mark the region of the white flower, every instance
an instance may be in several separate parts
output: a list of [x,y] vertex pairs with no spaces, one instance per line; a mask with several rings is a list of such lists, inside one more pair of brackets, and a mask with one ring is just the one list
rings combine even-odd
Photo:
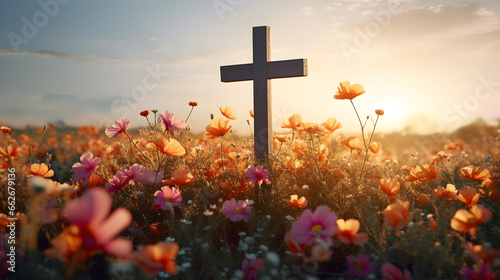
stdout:
[[251,200],[246,199],[245,201],[246,205],[248,205],[249,206],[254,204],[254,202],[255,201]]
[[185,269],[191,267],[191,263],[189,262],[185,262],[187,263],[184,263],[180,266]]
[[259,248],[263,251],[268,251],[268,247],[264,245],[260,245],[260,247]]
[[212,205],[210,205],[211,210],[212,209],[216,209],[218,207],[214,204]]
[[166,242],[175,242],[175,238],[169,237],[167,237],[166,240]]
[[255,260],[257,259],[257,255],[255,254],[247,253],[246,256],[247,259],[250,260]]
[[244,232],[238,232],[238,235],[241,237],[248,235]]
[[258,228],[257,231],[259,232],[263,232],[265,230],[262,228]]
[[249,247],[246,243],[241,240],[239,241],[238,250],[243,251],[245,251],[249,249]]
[[219,198],[218,202],[221,203],[223,203],[223,199],[221,198]]
[[204,211],[203,215],[208,216],[214,215],[213,214],[213,212],[211,211],[205,210],[205,213]]
[[270,220],[271,218],[271,216],[270,215],[266,215],[266,219]]
[[249,244],[253,244],[254,242],[254,238],[249,236],[245,238],[244,241]]
[[188,200],[188,204],[191,205],[193,203],[192,200]]
[[267,252],[265,255],[265,259],[272,265],[276,267],[280,264],[280,259],[279,255],[274,252]]
[[294,221],[296,219],[294,218],[289,215],[288,215],[284,217],[286,218],[286,219],[290,221]]
[[210,226],[205,226],[203,230],[207,231],[208,230],[210,229]]

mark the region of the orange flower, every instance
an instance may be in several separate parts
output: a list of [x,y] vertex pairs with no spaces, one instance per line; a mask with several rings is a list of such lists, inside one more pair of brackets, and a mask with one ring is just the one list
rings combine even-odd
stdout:
[[384,222],[390,227],[396,230],[400,230],[408,224],[410,215],[408,211],[409,207],[409,201],[403,202],[399,200],[396,200],[396,202],[391,204],[385,208],[382,212],[384,218]]
[[159,141],[154,142],[155,145],[158,150],[163,153],[172,156],[184,156],[186,152],[183,146],[176,140],[172,138],[166,139],[168,138],[164,138],[162,139],[157,140]]
[[334,177],[343,178],[345,177],[345,173],[340,168],[336,168],[331,170],[331,173]]
[[424,194],[420,194],[417,199],[417,202],[423,204],[424,204],[428,201],[429,197],[428,196]]
[[277,135],[275,138],[281,143],[283,143],[287,141],[287,136],[285,135]]
[[451,220],[450,224],[452,229],[462,233],[470,233],[472,237],[475,237],[480,225],[488,221],[493,217],[491,211],[485,208],[481,205],[473,205],[469,211],[463,209],[459,209],[455,214]]
[[162,183],[168,185],[175,185],[179,186],[186,185],[194,181],[193,175],[187,170],[175,170],[173,173],[173,178],[169,180],[163,180]]
[[22,152],[22,148],[18,146],[14,143],[12,143],[8,145],[7,149],[3,148],[5,147],[0,147],[0,156],[4,157],[6,159],[10,158],[9,157],[9,156],[14,159],[15,158]]
[[453,184],[447,184],[447,186],[445,190],[442,186],[440,186],[432,192],[436,195],[436,196],[450,200],[454,198],[457,194],[458,192]]
[[436,179],[439,172],[438,168],[436,167],[437,166],[424,164],[422,167],[418,166],[417,166],[410,171],[410,175],[408,179],[406,180],[411,181],[416,181],[427,182]]
[[500,260],[500,252],[491,247],[485,248],[481,245],[474,245],[470,242],[465,243],[465,250],[466,252],[476,263],[481,262],[488,264],[494,264],[496,260]]
[[165,270],[169,274],[173,274],[177,272],[176,264],[175,259],[179,250],[179,245],[176,243],[159,242],[153,245],[139,246],[137,250],[132,257],[133,262],[139,266],[142,269],[152,278],[158,275],[161,271]]
[[250,110],[249,113],[252,118],[254,118],[254,114],[253,110]]
[[437,232],[438,230],[438,226],[436,221],[432,218],[431,218],[429,222],[429,227],[432,231]]
[[459,193],[455,198],[465,204],[465,205],[470,207],[476,204],[480,197],[480,195],[474,187],[473,187],[466,186],[461,189]]
[[219,107],[220,112],[227,118],[233,120],[237,119],[236,118],[236,117],[233,113],[233,108],[229,106],[227,106],[223,109],[222,107]]
[[379,185],[381,189],[381,190],[387,194],[391,201],[393,201],[399,197],[397,193],[398,192],[400,188],[400,184],[397,178],[392,178],[390,179],[383,179],[379,180]]
[[365,92],[365,91],[362,85],[356,84],[350,85],[352,84],[348,81],[344,81],[346,82],[339,83],[339,85],[338,90],[334,96],[335,99],[351,99],[351,100]]
[[140,112],[140,116],[147,117],[149,114],[149,110],[145,110]]
[[486,167],[482,166],[474,167],[476,166],[471,165],[461,168],[459,176],[464,178],[472,180],[483,180],[490,177],[490,175],[489,171]]
[[302,130],[309,133],[322,133],[323,131],[322,127],[319,125],[315,123],[311,122],[300,122],[301,130]]
[[332,133],[337,130],[343,127],[341,123],[339,122],[334,118],[328,118],[326,122],[322,123],[321,125],[331,133]]
[[196,102],[189,102],[188,105],[194,107],[195,107],[199,104]]
[[4,133],[6,133],[6,134],[11,132],[11,128],[6,126],[0,126],[0,131]]
[[208,139],[212,139],[217,138],[223,136],[230,130],[232,126],[228,124],[230,120],[224,120],[221,118],[214,118],[209,125],[206,126],[206,130],[207,132],[203,135]]
[[344,219],[338,219],[337,222],[338,231],[336,236],[342,243],[347,244],[351,244],[362,245],[368,241],[368,235],[365,233],[358,233],[360,226],[360,222],[355,219],[349,219],[345,221]]
[[92,135],[97,135],[99,134],[99,130],[97,126],[92,126],[90,129],[89,133]]
[[364,145],[361,139],[356,136],[351,136],[341,141],[340,143],[346,147],[352,150],[357,149],[363,149],[364,147]]
[[77,264],[82,263],[89,257],[93,255],[96,252],[94,251],[81,250],[83,242],[81,235],[80,229],[75,225],[71,225],[66,227],[63,232],[58,235],[51,240],[52,248],[46,249],[43,253],[48,257],[54,259],[62,259],[63,264],[67,265],[71,262]]
[[44,163],[36,163],[31,165],[29,170],[27,171],[31,174],[37,176],[41,176],[47,178],[54,176],[54,172],[53,170],[49,170],[49,167]]
[[296,130],[298,131],[303,129],[301,123],[302,125],[302,119],[300,115],[298,114],[294,114],[286,120],[287,119],[282,118],[283,123],[281,126],[281,128],[291,128],[292,130]]
[[381,148],[381,144],[378,142],[372,142],[369,147],[370,151],[371,151],[375,154],[379,152]]
[[291,198],[289,199],[284,199],[288,204],[288,205],[299,208],[306,208],[308,204],[308,202],[305,197],[298,198],[298,195],[291,195]]
[[384,111],[380,109],[376,109],[378,110],[375,110],[375,113],[379,116],[380,116],[384,115]]

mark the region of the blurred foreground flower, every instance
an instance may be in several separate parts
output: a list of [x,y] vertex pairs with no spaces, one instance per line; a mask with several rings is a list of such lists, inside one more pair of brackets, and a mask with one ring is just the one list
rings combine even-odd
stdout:
[[129,240],[122,238],[115,239],[115,236],[129,226],[132,220],[132,216],[129,211],[123,208],[118,208],[109,216],[112,204],[112,198],[104,189],[94,188],[86,192],[81,198],[72,200],[68,202],[61,212],[61,216],[73,224],[65,228],[63,232],[51,240],[53,248],[46,249],[44,253],[51,258],[58,258],[62,259],[64,264],[69,265],[66,272],[69,277],[73,274],[77,266],[92,256],[96,252],[101,250],[112,255],[123,258],[128,257],[132,252],[132,244]]

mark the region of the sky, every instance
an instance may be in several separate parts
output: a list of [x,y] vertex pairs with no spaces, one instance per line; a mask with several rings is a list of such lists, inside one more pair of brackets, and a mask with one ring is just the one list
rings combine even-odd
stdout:
[[231,122],[236,133],[249,134],[249,110],[253,108],[252,81],[225,83],[220,82],[220,66],[252,62],[252,26],[271,26],[271,60],[308,59],[308,77],[272,79],[273,128],[278,131],[283,119],[299,113],[305,121],[321,123],[332,117],[343,123],[343,132],[359,132],[359,123],[349,101],[333,99],[339,83],[347,80],[362,85],[367,92],[353,100],[362,118],[375,115],[374,109],[383,109],[386,114],[379,119],[377,130],[386,132],[399,131],[424,133],[451,131],[480,117],[492,122],[500,118],[500,21],[500,0],[461,1],[457,0],[359,0],[313,1],[291,0],[268,1],[260,0],[238,0],[148,1],[0,0],[0,124],[14,127],[39,126],[51,122],[63,121],[67,125],[110,125],[119,118],[128,118],[134,127],[148,125],[138,112],[148,109],[168,110],[184,120],[190,111],[189,101],[199,102],[188,122],[193,131],[202,131],[210,121],[210,115],[221,116],[218,107],[232,106],[237,119]]

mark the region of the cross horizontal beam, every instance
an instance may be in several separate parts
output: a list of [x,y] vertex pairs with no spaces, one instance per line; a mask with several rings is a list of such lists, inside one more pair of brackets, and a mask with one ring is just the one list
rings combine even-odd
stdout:
[[[307,59],[293,59],[291,60],[275,61],[271,61],[266,63],[266,75],[267,79],[285,78],[292,77],[299,77],[308,75]],[[225,66],[221,66],[220,70],[222,82],[227,82],[246,81],[254,79],[254,67],[252,63],[247,64],[233,65]]]

